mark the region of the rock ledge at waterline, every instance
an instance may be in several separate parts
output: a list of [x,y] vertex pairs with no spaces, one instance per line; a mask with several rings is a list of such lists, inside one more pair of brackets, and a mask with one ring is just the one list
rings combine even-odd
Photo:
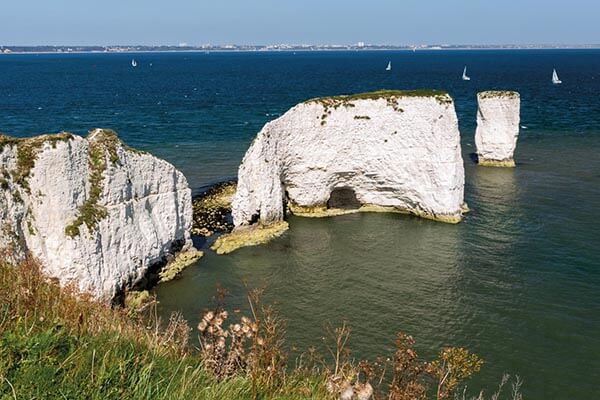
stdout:
[[[409,91],[382,91],[346,96],[319,98],[298,104],[279,118],[266,124],[248,150],[239,169],[237,190],[233,202],[232,211],[235,228],[232,234],[237,244],[233,246],[228,243],[228,236],[222,237],[213,247],[217,252],[224,253],[245,245],[240,236],[244,233],[250,237],[253,231],[276,224],[280,227],[286,211],[303,216],[329,216],[362,211],[378,211],[407,213],[443,222],[456,223],[461,220],[464,209],[464,170],[457,119],[452,98],[445,92],[429,90]],[[277,234],[284,229],[274,229]]]
[[74,282],[81,291],[90,292],[96,297],[109,300],[144,280],[149,272],[160,268],[180,254],[193,254],[195,259],[201,254],[192,247],[189,231],[192,223],[191,191],[183,174],[170,164],[151,155],[124,146],[113,131],[96,129],[86,138],[66,133],[21,139],[0,135],[0,217],[2,224],[0,235],[0,247],[15,261],[30,254],[40,260],[45,272],[65,284]]
[[477,125],[475,140],[479,165],[485,166],[508,167],[515,167],[514,154],[519,133],[520,113],[520,94],[513,91],[486,91],[478,93],[478,102]]

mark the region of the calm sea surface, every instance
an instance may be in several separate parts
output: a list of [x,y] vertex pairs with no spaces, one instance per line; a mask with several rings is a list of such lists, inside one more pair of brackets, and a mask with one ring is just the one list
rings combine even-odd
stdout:
[[[402,330],[415,336],[420,354],[432,358],[443,345],[467,346],[486,360],[485,368],[471,384],[472,390],[496,385],[504,371],[523,377],[525,396],[531,399],[592,399],[600,395],[600,51],[502,51],[221,53],[21,55],[0,56],[0,131],[19,137],[64,130],[82,134],[95,127],[114,128],[128,144],[169,160],[184,172],[195,189],[235,175],[239,161],[262,125],[306,98],[381,89],[424,88],[446,89],[454,97],[460,122],[466,173],[465,197],[472,211],[460,225],[448,225],[395,214],[358,214],[326,219],[290,218],[290,231],[266,246],[243,249],[225,257],[208,252],[202,260],[185,271],[182,279],[157,288],[163,314],[180,309],[194,326],[202,309],[210,305],[217,283],[231,291],[227,302],[233,307],[244,306],[246,285],[253,287],[267,285],[267,297],[288,321],[288,343],[302,349],[322,343],[324,321],[348,321],[353,329],[352,347],[356,357],[376,357],[392,350],[395,332]],[[514,89],[522,94],[522,127],[516,154],[517,169],[478,168],[470,161],[476,117],[476,92],[487,89]],[[555,66],[564,84],[555,87],[549,80]],[[472,81],[463,83],[459,77],[467,64]],[[391,72],[383,71],[389,59],[394,66]],[[131,58],[138,60],[138,68],[131,68]]]

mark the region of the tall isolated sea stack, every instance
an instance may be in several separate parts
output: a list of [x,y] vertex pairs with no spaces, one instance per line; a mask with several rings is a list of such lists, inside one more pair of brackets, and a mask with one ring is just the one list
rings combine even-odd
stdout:
[[2,224],[0,235],[0,248],[8,258],[17,261],[29,254],[40,260],[45,273],[58,279],[63,284],[74,283],[80,290],[92,293],[96,297],[109,300],[146,278],[149,271],[160,268],[177,255],[188,250],[194,255],[189,232],[192,222],[191,191],[183,174],[170,164],[151,155],[128,148],[109,130],[96,129],[86,138],[66,133],[21,139],[0,135],[0,217]]
[[484,166],[515,167],[514,154],[519,133],[520,111],[520,94],[513,91],[486,91],[478,93],[478,102],[477,125],[475,136],[475,141],[478,159],[478,163]]
[[235,229],[231,234],[218,240],[214,247],[221,254],[249,244],[256,244],[251,228],[279,226],[283,230],[287,225],[281,225],[287,210],[296,215],[312,217],[337,215],[350,212],[369,211],[402,212],[444,222],[456,223],[461,220],[463,208],[464,170],[457,119],[452,98],[445,92],[426,90],[409,91],[382,91],[345,96],[328,97],[309,100],[294,107],[279,118],[266,124],[248,150],[239,169],[237,190],[232,207]]

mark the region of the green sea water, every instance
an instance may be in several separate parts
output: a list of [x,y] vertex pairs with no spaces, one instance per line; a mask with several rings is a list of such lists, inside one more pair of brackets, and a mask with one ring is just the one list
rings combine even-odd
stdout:
[[599,380],[600,340],[599,299],[600,273],[598,269],[600,205],[600,157],[589,139],[581,139],[560,146],[545,140],[520,146],[518,168],[475,167],[466,154],[466,199],[472,210],[461,225],[449,225],[397,214],[362,213],[323,219],[290,217],[290,231],[267,245],[242,249],[226,256],[218,256],[209,250],[201,261],[186,270],[181,280],[159,286],[156,291],[163,313],[179,309],[191,321],[196,322],[202,310],[210,304],[218,284],[229,290],[228,305],[244,308],[246,287],[267,287],[266,300],[275,304],[288,322],[288,345],[306,350],[310,346],[321,346],[325,320],[337,325],[347,320],[353,331],[352,347],[357,358],[371,358],[391,354],[395,332],[402,331],[414,335],[423,356],[434,357],[443,346],[464,346],[479,354],[486,362],[482,372],[472,383],[473,389],[490,388],[497,383],[504,372],[518,375],[525,381],[524,392],[528,398],[594,398]]

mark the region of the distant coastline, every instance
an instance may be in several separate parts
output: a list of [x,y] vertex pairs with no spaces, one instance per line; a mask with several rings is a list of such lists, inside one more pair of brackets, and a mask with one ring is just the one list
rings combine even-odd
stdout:
[[132,46],[126,45],[102,46],[69,46],[65,45],[55,46],[16,46],[10,45],[0,46],[0,54],[34,54],[105,53],[135,53],[158,52],[266,52],[289,51],[379,51],[383,50],[394,51],[477,50],[538,50],[561,49],[600,49],[600,44],[585,44],[575,45],[559,44],[537,45],[447,45],[378,45],[360,43],[351,45],[301,45],[287,44],[265,45],[205,45],[199,46],[177,45],[163,45],[159,46],[137,45]]

